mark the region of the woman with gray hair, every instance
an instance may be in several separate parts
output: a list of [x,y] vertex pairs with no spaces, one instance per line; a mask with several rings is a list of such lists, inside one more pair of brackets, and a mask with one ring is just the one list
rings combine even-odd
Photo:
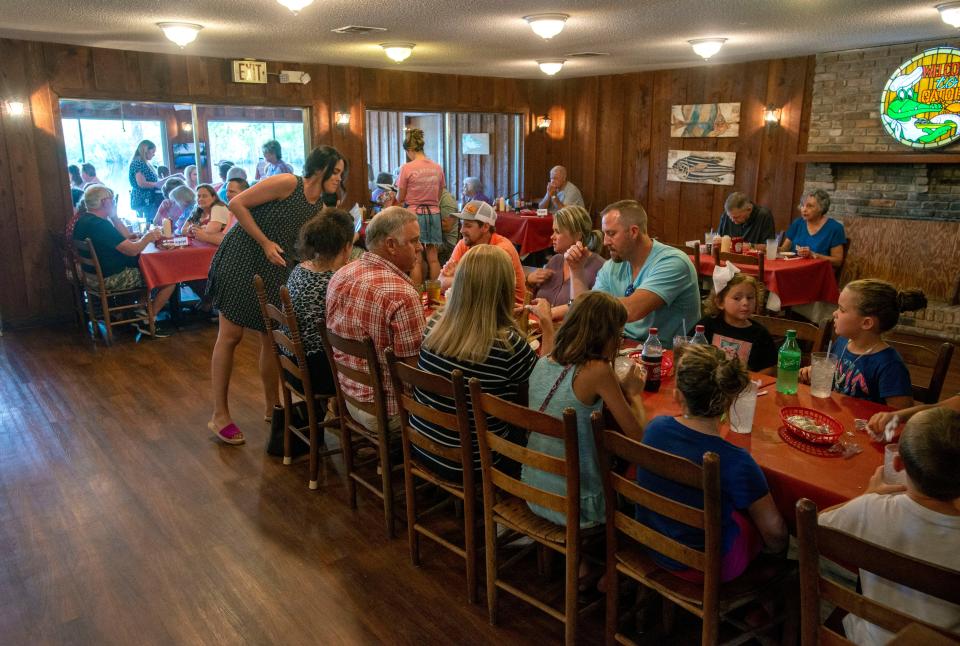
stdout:
[[466,177],[463,182],[462,196],[462,205],[470,201],[477,200],[485,202],[492,205],[492,200],[482,192],[483,188],[482,184],[479,178],[475,177]]
[[847,241],[843,224],[826,216],[830,206],[830,196],[823,189],[812,189],[804,193],[798,207],[801,217],[792,222],[786,234],[780,249],[781,252],[795,252],[802,258],[827,258],[836,269],[844,263],[844,245]]

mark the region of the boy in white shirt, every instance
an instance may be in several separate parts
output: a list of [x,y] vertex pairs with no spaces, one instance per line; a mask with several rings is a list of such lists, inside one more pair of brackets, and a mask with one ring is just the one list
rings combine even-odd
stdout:
[[[960,462],[960,413],[941,407],[923,411],[910,418],[900,439],[900,455],[894,461],[896,470],[906,470],[906,487],[882,485],[882,466],[871,479],[865,494],[841,506],[819,515],[819,524],[848,533],[891,550],[960,572],[960,481],[955,470]],[[861,570],[860,575],[864,595],[918,619],[960,634],[960,606],[918,592]],[[862,646],[885,644],[893,637],[891,633],[850,613],[843,621],[847,638]]]

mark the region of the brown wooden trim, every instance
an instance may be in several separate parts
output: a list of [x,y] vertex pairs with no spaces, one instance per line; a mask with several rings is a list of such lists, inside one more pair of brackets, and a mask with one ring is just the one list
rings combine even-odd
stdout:
[[799,163],[833,163],[856,164],[960,164],[960,153],[814,153],[806,152],[795,155],[795,161]]

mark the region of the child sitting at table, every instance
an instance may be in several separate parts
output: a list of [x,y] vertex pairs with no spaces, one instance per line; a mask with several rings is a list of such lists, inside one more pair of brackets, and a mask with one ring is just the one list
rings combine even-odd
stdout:
[[[923,292],[916,290],[897,291],[890,283],[875,279],[864,279],[850,282],[840,293],[837,310],[833,314],[835,331],[838,336],[831,352],[839,358],[832,389],[842,394],[885,404],[898,410],[913,405],[912,386],[909,372],[898,352],[883,340],[882,335],[897,324],[900,312],[911,311],[924,308],[927,302]],[[800,369],[799,379],[803,383],[810,383],[810,366]]]
[[756,312],[756,305],[759,298],[759,284],[752,276],[742,273],[730,262],[725,267],[715,269],[713,280],[714,292],[704,303],[705,316],[697,323],[704,326],[707,341],[723,350],[730,356],[737,356],[746,363],[749,370],[772,375],[776,373],[777,349],[769,332],[760,324],[750,319]]
[[[749,377],[746,369],[738,357],[729,358],[721,349],[712,346],[693,345],[685,347],[677,369],[675,396],[684,414],[677,417],[659,416],[650,421],[644,433],[643,444],[702,465],[704,453],[713,452],[719,456],[720,470],[722,543],[721,581],[729,581],[740,575],[765,546],[769,552],[778,553],[786,547],[788,537],[785,523],[772,498],[763,473],[749,452],[722,439],[719,428],[721,420],[739,393],[748,385]],[[636,519],[656,531],[698,550],[704,550],[704,532],[665,517],[649,509],[637,506]],[[636,478],[639,485],[657,494],[696,508],[703,509],[703,497],[699,491],[638,468]],[[659,553],[652,553],[654,560],[680,578],[695,582],[702,581],[702,572],[688,568]]]
[[[839,507],[824,512],[818,517],[821,525],[845,532],[890,550],[960,572],[960,480],[956,476],[956,466],[960,461],[960,413],[944,407],[921,411],[908,422],[899,442],[899,457],[894,458],[895,469],[906,471],[905,495],[889,495],[903,491],[903,486],[882,484],[882,466],[878,467],[864,494]],[[960,634],[960,606],[918,592],[861,570],[860,579],[864,595],[908,615]],[[894,637],[891,633],[849,613],[842,621],[847,638],[859,645],[885,644]]]

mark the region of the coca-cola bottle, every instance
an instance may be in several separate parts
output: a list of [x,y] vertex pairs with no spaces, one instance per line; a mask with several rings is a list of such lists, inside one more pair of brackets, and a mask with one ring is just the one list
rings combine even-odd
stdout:
[[641,358],[646,371],[645,391],[650,392],[657,392],[661,384],[661,369],[663,349],[662,345],[657,334],[658,332],[657,328],[651,327],[646,340],[643,344]]

